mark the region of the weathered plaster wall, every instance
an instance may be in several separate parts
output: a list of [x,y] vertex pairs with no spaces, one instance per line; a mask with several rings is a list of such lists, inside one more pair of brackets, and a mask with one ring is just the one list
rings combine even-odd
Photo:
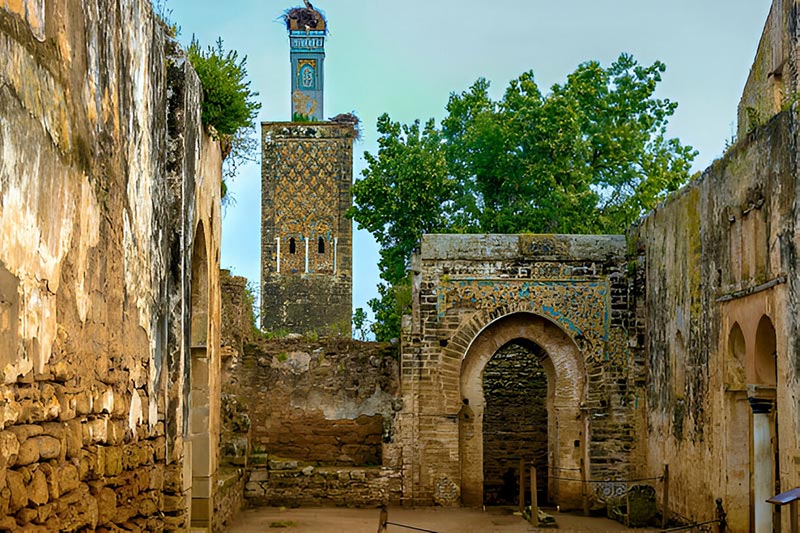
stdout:
[[[131,525],[152,530],[186,528],[191,474],[185,478],[189,344],[184,325],[190,323],[191,255],[196,227],[202,222],[209,260],[206,315],[219,322],[218,278],[220,154],[216,143],[204,138],[199,119],[199,83],[145,0],[91,1],[76,4],[33,0],[22,2],[0,1],[0,347],[0,396],[0,527],[14,529],[31,523],[54,531]],[[210,361],[218,361],[219,331],[212,324],[207,333]],[[210,414],[208,428],[216,432],[217,417]]]
[[[404,407],[399,420],[404,472],[404,499],[417,503],[484,504],[482,432],[484,412],[483,369],[494,353],[513,340],[536,342],[549,356],[543,361],[548,378],[548,450],[551,472],[577,472],[584,460],[590,479],[626,478],[637,470],[631,454],[637,409],[637,369],[641,364],[628,349],[627,331],[633,317],[629,306],[624,237],[618,236],[489,235],[424,235],[420,252],[412,263],[414,293],[412,314],[404,323],[401,364],[401,385]],[[552,482],[547,493],[562,506],[580,506],[581,484]]]
[[[631,236],[641,255],[646,314],[646,350],[648,362],[647,413],[647,460],[650,474],[657,475],[663,464],[670,464],[672,506],[678,514],[697,519],[712,519],[715,498],[722,497],[732,529],[743,532],[751,527],[751,474],[758,466],[752,462],[752,413],[748,400],[767,396],[775,401],[772,416],[777,420],[780,487],[783,491],[798,486],[798,337],[796,313],[798,306],[797,229],[796,115],[785,111],[735,145],[726,155],[672,199],[651,213]],[[774,326],[774,345],[764,359],[759,357],[759,324],[765,319]],[[778,365],[771,372],[762,371],[759,365],[766,360]]]

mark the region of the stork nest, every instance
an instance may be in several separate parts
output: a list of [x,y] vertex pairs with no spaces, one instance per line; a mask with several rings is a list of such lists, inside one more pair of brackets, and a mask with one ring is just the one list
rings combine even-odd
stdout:
[[287,10],[284,14],[283,18],[288,30],[326,30],[326,21],[323,15],[312,6],[310,2],[306,2],[306,7],[298,7]]
[[361,134],[359,124],[360,126],[360,119],[353,113],[342,113],[328,119],[333,123],[350,124],[353,126],[357,139],[359,139]]

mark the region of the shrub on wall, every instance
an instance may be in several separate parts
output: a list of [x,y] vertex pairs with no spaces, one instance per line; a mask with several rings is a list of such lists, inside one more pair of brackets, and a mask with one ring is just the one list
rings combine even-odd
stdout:
[[[190,61],[199,76],[203,89],[202,120],[220,140],[225,161],[224,178],[233,178],[238,167],[246,161],[254,161],[257,154],[258,143],[254,136],[255,130],[254,122],[262,104],[256,100],[258,93],[250,90],[250,82],[247,78],[246,56],[240,60],[235,50],[225,51],[222,39],[218,39],[215,46],[209,46],[204,51],[194,35],[187,52]],[[228,189],[223,178],[222,190],[224,198]]]

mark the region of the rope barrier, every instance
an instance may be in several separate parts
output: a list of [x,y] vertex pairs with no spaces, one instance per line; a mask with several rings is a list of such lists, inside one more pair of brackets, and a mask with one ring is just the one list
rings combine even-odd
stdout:
[[632,479],[624,480],[585,480],[574,478],[569,478],[550,476],[549,479],[565,481],[570,481],[586,483],[594,483],[598,484],[609,483],[631,483],[647,481],[659,480],[659,481],[663,480],[663,476],[647,478]]
[[429,533],[438,533],[436,532],[431,530],[415,527],[387,521],[386,524],[389,525],[393,525],[404,528]]
[[431,530],[403,524],[388,521],[388,510],[385,505],[381,507],[380,513],[378,529],[378,533],[385,533],[388,525],[392,525],[407,529],[424,532],[425,533],[438,533],[438,532]]
[[679,526],[667,529],[660,530],[660,533],[674,532],[687,530],[706,525],[716,524],[721,522],[721,519],[715,519],[713,520],[707,521],[684,526]]

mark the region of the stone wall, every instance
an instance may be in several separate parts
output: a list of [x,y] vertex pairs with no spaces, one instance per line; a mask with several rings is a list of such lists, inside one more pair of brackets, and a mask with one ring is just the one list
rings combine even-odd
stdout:
[[223,467],[219,469],[218,485],[214,500],[214,510],[212,522],[212,531],[216,532],[225,531],[233,520],[235,516],[241,509],[245,507],[245,485],[247,478],[247,471],[242,468],[227,468]]
[[261,319],[262,328],[269,330],[284,330],[300,334],[309,333],[350,335],[352,307],[352,221],[344,215],[351,205],[352,161],[353,140],[356,134],[353,124],[327,122],[323,123],[262,123]]
[[673,488],[670,493],[676,513],[703,520],[712,517],[715,497],[723,497],[733,529],[746,530],[751,527],[751,494],[757,491],[750,481],[760,464],[751,458],[754,452],[751,402],[769,401],[776,448],[766,456],[779,464],[781,491],[800,485],[800,473],[797,468],[798,330],[797,317],[797,194],[796,143],[797,121],[794,112],[783,112],[736,145],[701,176],[673,198],[650,214],[631,236],[643,257],[649,379],[647,394],[648,418],[647,459],[651,475],[659,472],[663,464],[669,464]]
[[788,519],[764,501],[776,493],[800,486],[798,435],[798,385],[800,374],[800,335],[798,329],[797,201],[798,181],[797,59],[799,3],[795,0],[774,0],[739,107],[738,142],[698,178],[644,219],[631,233],[631,247],[638,251],[636,286],[640,346],[647,359],[648,381],[646,400],[648,408],[645,459],[651,475],[660,471],[664,463],[670,465],[672,512],[692,519],[705,520],[713,517],[714,499],[722,498],[732,530],[788,530]]
[[[244,349],[244,343],[253,337],[255,326],[253,312],[253,297],[248,292],[248,280],[240,276],[232,276],[229,270],[222,269],[220,273],[220,280],[222,304],[221,311],[221,330],[223,353],[227,365],[232,365],[241,360]],[[233,376],[229,372],[228,376]]]
[[[199,382],[189,371],[190,333],[185,327],[197,316],[206,317],[207,390],[214,393],[219,341],[218,254],[220,238],[219,200],[221,161],[218,145],[204,135],[200,122],[198,79],[145,0],[89,1],[78,4],[32,0],[24,2],[0,2],[0,229],[0,397],[0,528],[14,530],[30,526],[50,530],[109,529],[185,530],[188,524],[194,465],[188,442],[190,381]],[[206,466],[204,476],[214,475],[218,406],[212,401],[205,419]],[[204,249],[205,265],[193,264],[193,251]],[[206,295],[202,301],[192,300],[197,292]]]
[[397,348],[387,344],[358,342],[342,336],[323,337],[294,335],[270,339],[254,331],[252,309],[246,291],[246,279],[222,273],[223,337],[226,355],[223,367],[223,425],[221,451],[223,463],[246,467],[244,497],[249,505],[319,505],[372,506],[401,502],[401,491],[399,450],[395,444],[396,416],[399,410]]
[[[422,241],[420,254],[413,260],[413,309],[404,324],[401,366],[401,379],[404,408],[399,420],[404,472],[404,499],[422,504],[431,503],[481,505],[485,502],[483,432],[487,419],[482,372],[494,354],[511,342],[522,341],[536,343],[548,355],[542,361],[547,377],[547,421],[549,472],[578,472],[582,462],[588,466],[586,476],[592,479],[627,478],[639,469],[633,451],[633,434],[641,412],[637,402],[643,361],[629,350],[628,329],[635,326],[635,305],[630,296],[623,236],[493,235],[425,235]],[[550,499],[564,507],[580,505],[581,484],[550,481],[547,493]]]
[[250,505],[286,506],[290,507],[331,505],[353,507],[375,507],[383,505],[400,503],[402,486],[399,469],[377,467],[369,468],[314,467],[308,466],[303,468],[270,469],[263,467],[254,469],[245,488],[245,495]]
[[252,445],[255,450],[313,465],[384,465],[383,446],[392,440],[394,416],[399,407],[396,397],[398,386],[396,360],[391,346],[374,343],[363,343],[344,338],[332,337],[316,341],[299,338],[262,340],[246,345],[244,359],[236,374],[236,388],[239,401],[245,404],[251,423]]
[[798,89],[798,40],[800,28],[800,12],[797,0],[775,0],[772,4],[756,54],[738,108],[738,122],[737,135],[740,140],[757,127],[765,124],[770,118],[793,103]]

